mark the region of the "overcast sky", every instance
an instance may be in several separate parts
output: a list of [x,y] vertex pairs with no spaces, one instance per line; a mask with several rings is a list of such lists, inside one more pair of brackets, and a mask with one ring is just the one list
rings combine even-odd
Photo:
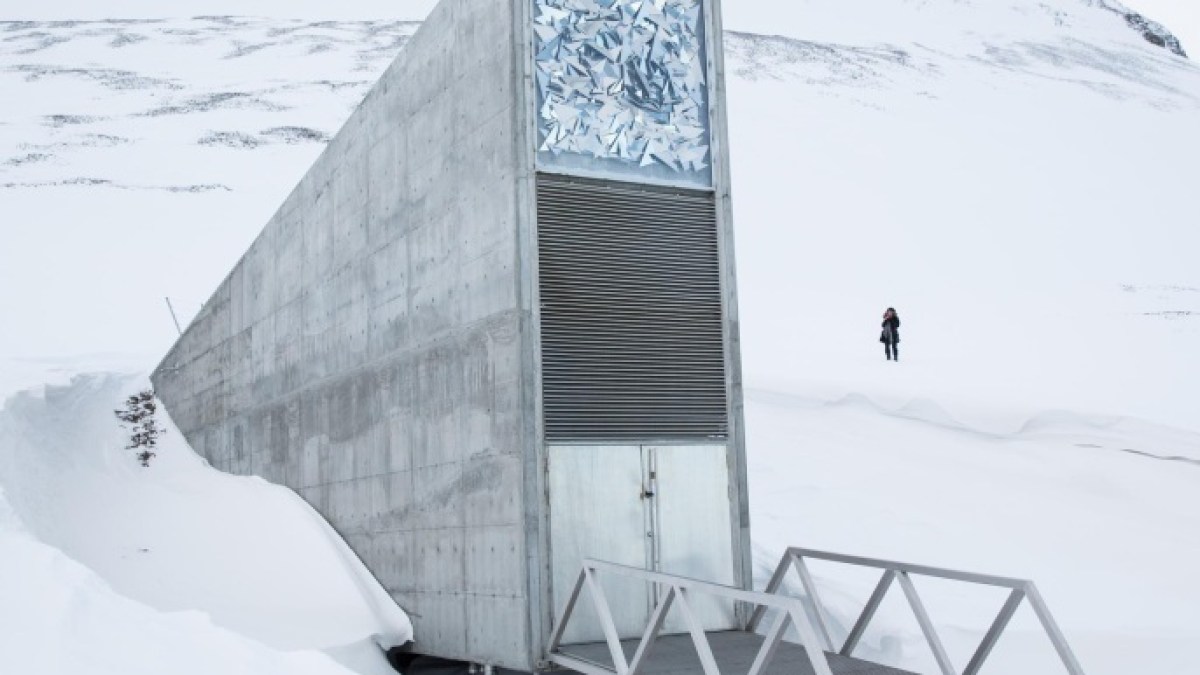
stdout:
[[[35,0],[0,0],[0,19],[66,19],[183,17],[207,14],[222,14],[324,19],[350,19],[387,18],[420,20],[436,4],[436,0]],[[1200,0],[1124,0],[1125,4],[1168,26],[1181,40],[1191,55],[1200,60]],[[725,0],[724,7],[727,28],[770,33],[781,0]],[[855,0],[837,0],[851,4]],[[793,4],[784,0],[782,6]]]

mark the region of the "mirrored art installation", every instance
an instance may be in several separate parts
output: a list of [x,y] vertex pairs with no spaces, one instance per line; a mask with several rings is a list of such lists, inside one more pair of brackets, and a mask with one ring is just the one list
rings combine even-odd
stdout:
[[633,176],[708,186],[711,182],[709,129],[702,0],[535,0],[536,75],[539,92],[539,164],[544,168]]

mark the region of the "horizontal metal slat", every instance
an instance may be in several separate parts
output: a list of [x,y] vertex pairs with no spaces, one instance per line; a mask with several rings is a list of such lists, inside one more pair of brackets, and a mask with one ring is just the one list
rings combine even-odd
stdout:
[[656,438],[702,439],[723,438],[728,432],[725,332],[719,244],[714,197],[712,193],[538,174],[538,233],[543,404],[547,438],[562,441]]

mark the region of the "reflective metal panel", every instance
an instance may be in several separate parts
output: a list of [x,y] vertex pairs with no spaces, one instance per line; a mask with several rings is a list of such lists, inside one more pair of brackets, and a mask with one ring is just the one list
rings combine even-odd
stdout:
[[707,85],[703,0],[533,0],[537,87],[539,95],[539,168],[617,177],[631,177],[707,187],[711,185],[710,130]]

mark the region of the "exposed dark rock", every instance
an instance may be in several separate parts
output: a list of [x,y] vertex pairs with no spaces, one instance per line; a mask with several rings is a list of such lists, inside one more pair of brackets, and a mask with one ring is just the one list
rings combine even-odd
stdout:
[[1138,32],[1148,42],[1182,57],[1188,58],[1180,41],[1164,26],[1128,8],[1116,0],[1091,0],[1087,4],[1097,4],[1102,8],[1118,15],[1124,19],[1128,26]]
[[[108,134],[86,133],[68,137],[63,140],[50,143],[24,143],[17,146],[22,150],[43,152],[90,147],[112,147],[132,143],[132,139]],[[52,124],[56,128],[61,128],[62,125]]]
[[267,129],[261,132],[262,135],[268,137],[290,144],[310,142],[324,143],[329,140],[328,135],[318,130],[306,127],[286,126]]
[[61,43],[70,41],[70,37],[63,36],[42,32],[35,32],[9,37],[4,39],[5,42],[23,41],[34,41],[33,45],[16,51],[17,54],[30,54],[47,49]]
[[179,104],[163,106],[146,111],[141,115],[153,117],[169,115],[205,112],[216,109],[255,109],[276,112],[288,109],[288,107],[266,100],[249,92],[220,92],[191,98]]
[[1187,55],[1180,41],[1162,25],[1148,19],[1142,15],[1135,12],[1125,13],[1124,17],[1129,26],[1138,31],[1150,43],[1168,50],[1187,59]]
[[249,135],[238,132],[211,132],[198,140],[198,144],[206,146],[221,146],[239,149],[253,149],[262,144],[259,140]]
[[110,47],[118,48],[144,41],[148,39],[146,36],[135,33],[120,32],[114,37],[110,43]]
[[105,68],[66,68],[57,66],[40,64],[21,64],[11,67],[9,71],[23,73],[28,81],[36,81],[50,77],[76,77],[91,80],[107,88],[117,90],[148,89],[178,89],[183,88],[178,83],[159,78],[147,77],[131,71]]
[[29,188],[45,188],[69,186],[109,187],[115,189],[136,191],[140,190],[149,191],[162,191],[174,193],[199,193],[217,191],[232,192],[232,188],[222,184],[163,185],[140,185],[116,183],[111,180],[85,177],[79,177],[58,181],[51,181],[16,183],[18,182],[0,183],[0,189]]
[[226,59],[231,59],[240,58],[273,46],[277,43],[272,42],[254,43],[246,43],[234,40],[234,50],[222,57]]
[[22,166],[27,164],[38,163],[51,159],[53,155],[42,153],[29,153],[23,156],[10,158],[3,163],[6,166]]
[[91,116],[62,114],[45,116],[45,124],[52,127],[59,128],[67,126],[90,124],[103,120],[105,118]]

